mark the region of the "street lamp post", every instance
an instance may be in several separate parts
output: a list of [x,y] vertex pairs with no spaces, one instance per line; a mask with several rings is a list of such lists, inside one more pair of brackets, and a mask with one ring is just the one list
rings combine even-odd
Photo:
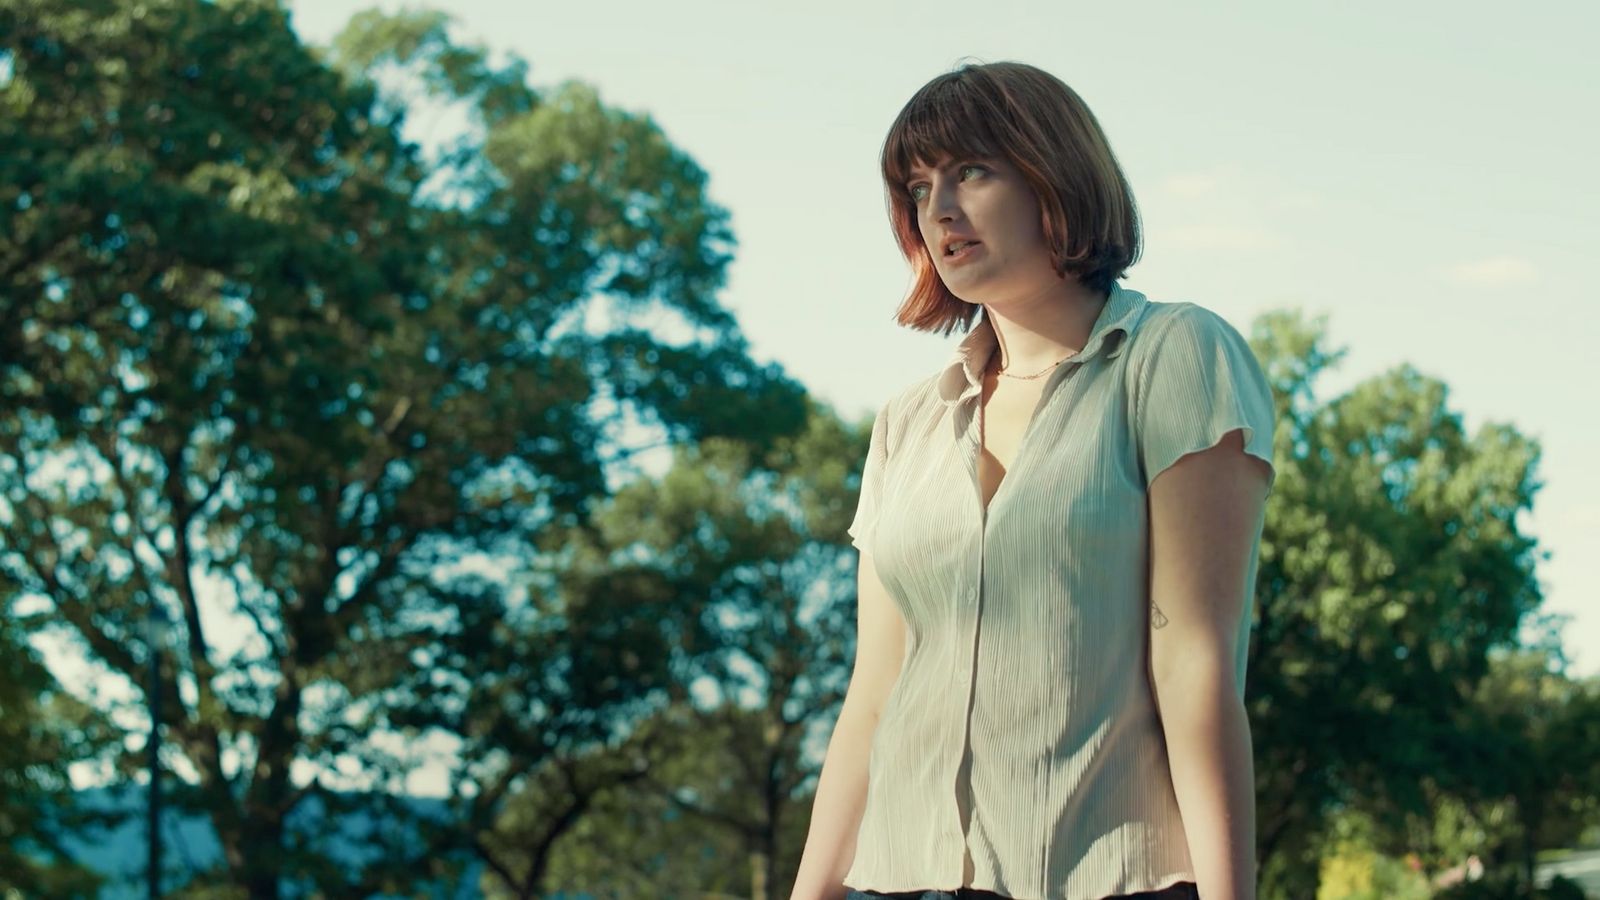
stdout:
[[150,720],[150,734],[147,742],[149,778],[148,813],[148,859],[147,880],[149,900],[159,900],[162,850],[160,825],[161,805],[159,750],[160,742],[160,651],[164,647],[167,619],[161,607],[152,601],[147,611],[146,626],[146,639],[149,662],[147,697]]

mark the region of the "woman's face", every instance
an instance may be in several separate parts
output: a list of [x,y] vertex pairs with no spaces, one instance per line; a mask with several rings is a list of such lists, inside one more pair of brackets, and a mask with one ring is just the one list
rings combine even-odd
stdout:
[[[1050,262],[1050,251],[1044,236],[1039,203],[1029,183],[1006,159],[956,157],[932,166],[914,166],[906,187],[915,206],[918,228],[939,275],[952,294],[969,303],[998,304],[1030,298],[1061,283]],[[979,242],[958,255],[946,253],[950,242],[965,238]]]

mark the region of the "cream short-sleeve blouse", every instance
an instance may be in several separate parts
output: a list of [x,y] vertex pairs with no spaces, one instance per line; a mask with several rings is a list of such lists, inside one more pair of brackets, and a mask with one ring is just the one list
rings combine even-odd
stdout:
[[[997,343],[992,327],[982,320],[958,345],[948,365],[887,400],[875,418],[851,537],[869,555],[908,626],[905,657],[872,739],[866,803],[846,886],[866,890],[954,889],[964,883],[1022,900],[1091,900],[1194,880],[1149,679],[1148,531],[1146,489],[1154,476],[1185,454],[1212,446],[1232,429],[1243,428],[1246,452],[1271,463],[1275,412],[1266,376],[1243,336],[1219,315],[1191,302],[1150,302],[1142,293],[1114,284],[1084,347],[1051,373],[1009,469],[984,514],[977,475],[981,374]],[[1243,691],[1252,596],[1238,624],[1237,682]],[[1245,583],[1254,585],[1259,551],[1258,534]]]

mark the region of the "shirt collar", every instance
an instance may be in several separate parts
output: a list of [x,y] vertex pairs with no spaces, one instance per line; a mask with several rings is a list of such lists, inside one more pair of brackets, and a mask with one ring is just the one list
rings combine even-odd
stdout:
[[[960,341],[936,380],[939,398],[947,405],[952,405],[971,394],[981,393],[982,374],[999,343],[991,323],[985,314],[979,316],[978,324]],[[1068,359],[1067,363],[1084,363],[1103,352],[1108,360],[1120,355],[1143,313],[1148,301],[1141,292],[1125,288],[1113,281],[1107,299],[1082,350]]]

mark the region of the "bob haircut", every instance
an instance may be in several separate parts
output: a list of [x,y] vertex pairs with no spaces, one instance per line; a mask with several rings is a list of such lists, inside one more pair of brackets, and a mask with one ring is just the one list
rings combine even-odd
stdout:
[[1040,202],[1043,231],[1056,272],[1104,295],[1141,254],[1140,229],[1135,199],[1096,118],[1078,94],[1054,75],[1026,63],[969,63],[928,81],[905,105],[889,129],[880,162],[893,234],[914,271],[914,283],[896,315],[897,322],[914,329],[947,334],[959,325],[968,331],[982,306],[957,299],[942,282],[919,232],[915,201],[905,187],[911,167],[979,157],[1006,158],[1027,179]]

